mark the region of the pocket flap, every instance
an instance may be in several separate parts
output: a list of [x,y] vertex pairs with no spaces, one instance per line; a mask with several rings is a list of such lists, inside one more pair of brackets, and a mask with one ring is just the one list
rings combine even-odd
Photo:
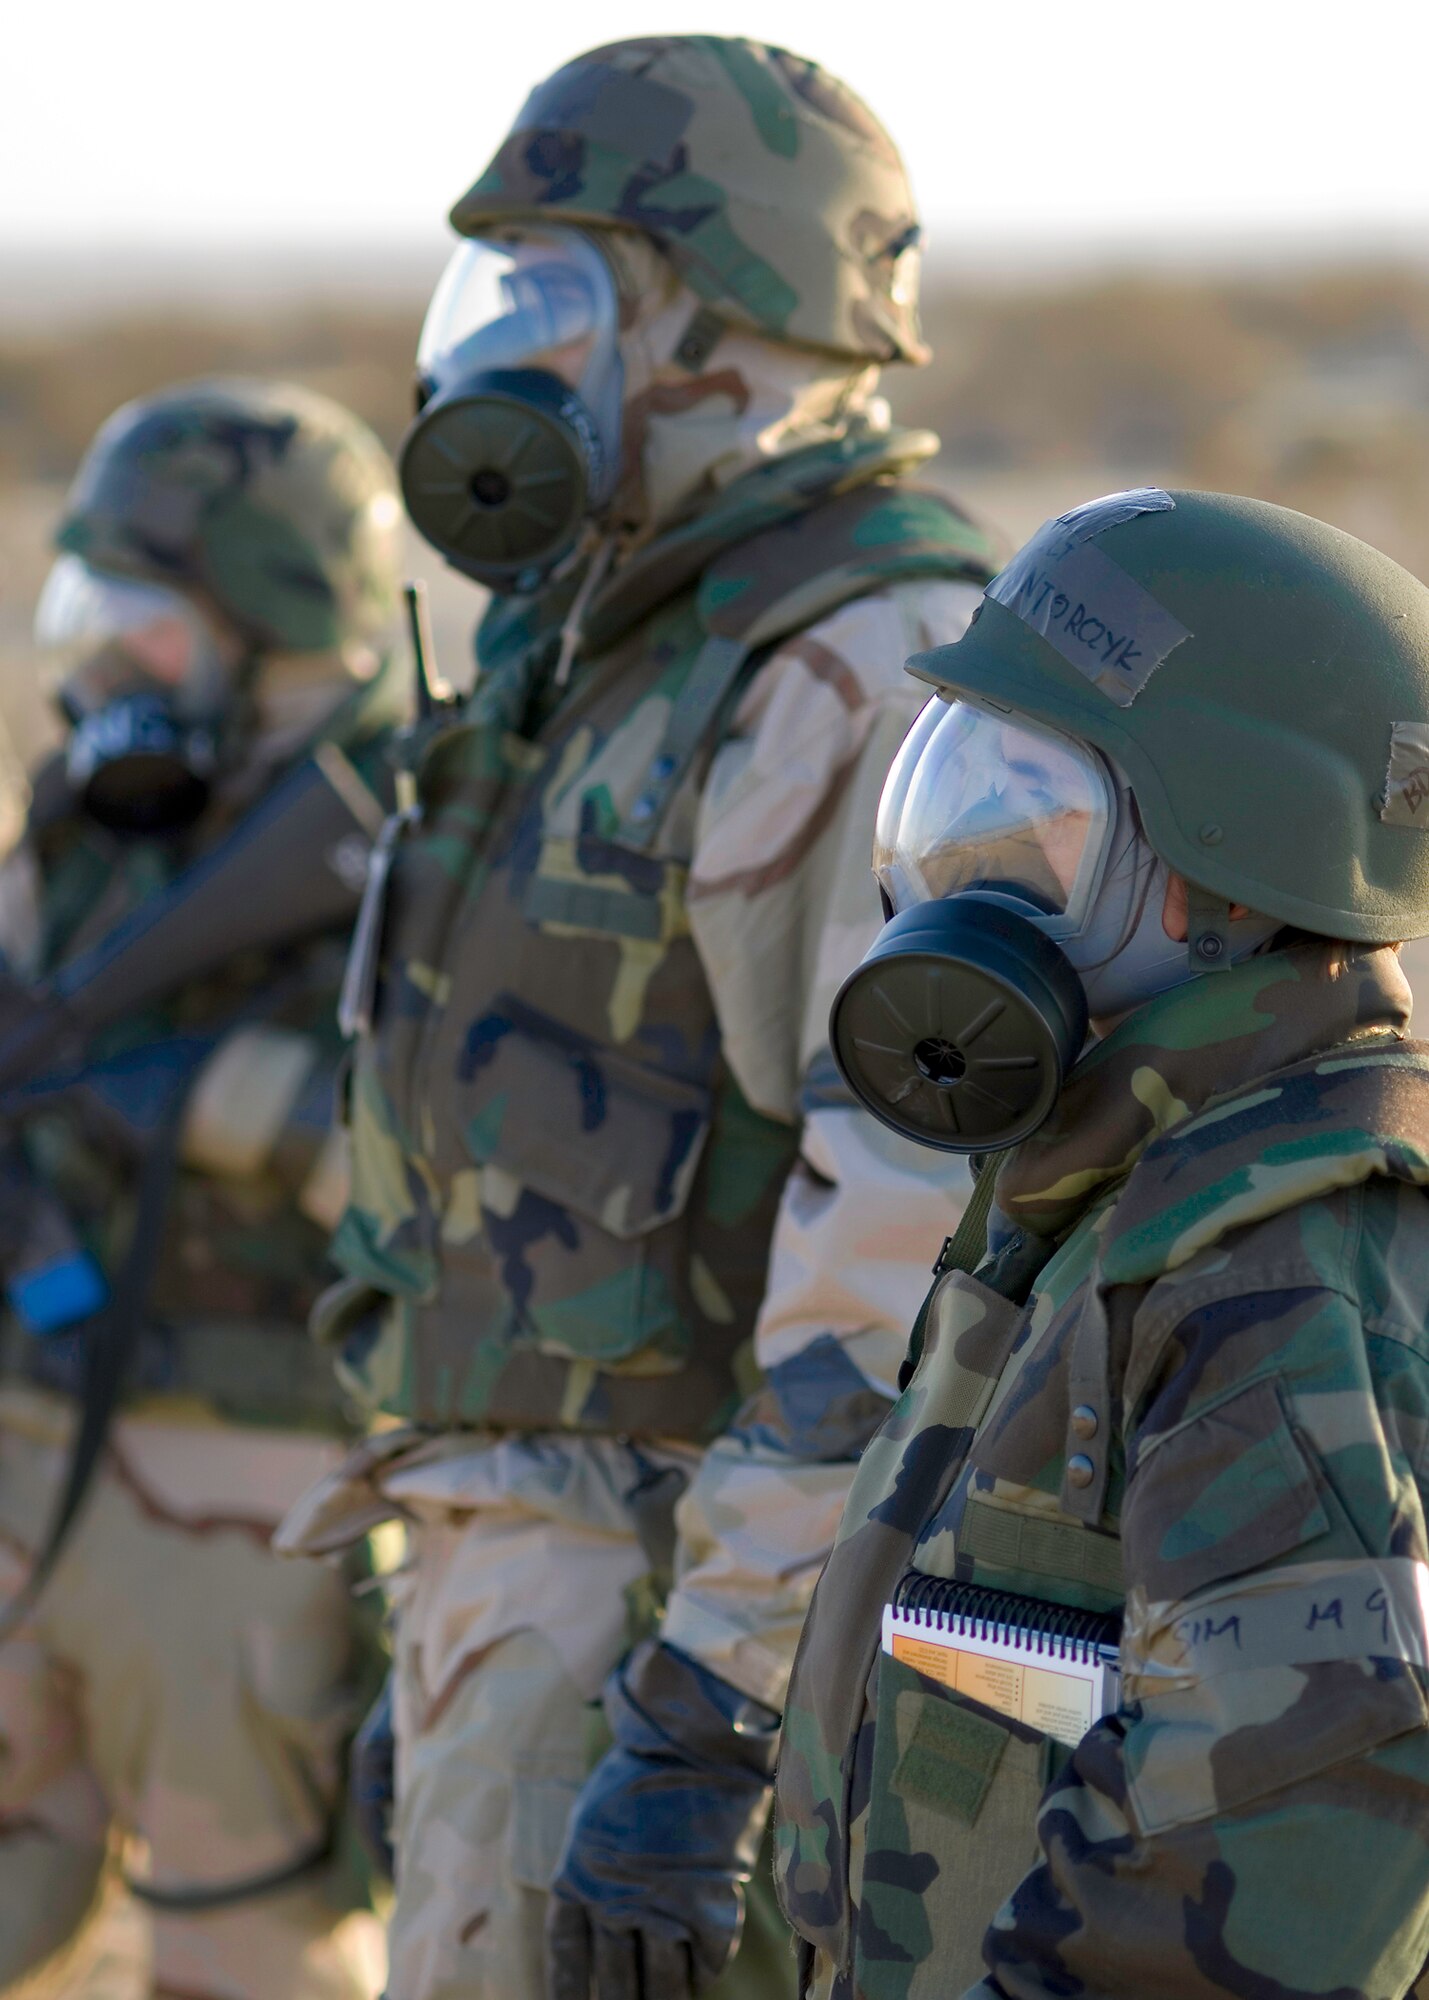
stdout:
[[467,1150],[476,1164],[500,1169],[530,1191],[592,1222],[616,1239],[639,1237],[682,1213],[710,1128],[710,1098],[704,1087],[666,1075],[591,1043],[505,998],[472,1026],[461,1071],[462,1127]]
[[897,1704],[912,1708],[912,1727],[892,1777],[893,1790],[913,1801],[971,1824],[975,1824],[1009,1741],[1011,1731],[950,1698],[919,1692],[900,1692]]
[[1132,1466],[1122,1527],[1127,1572],[1153,1601],[1178,1601],[1205,1587],[1281,1559],[1329,1531],[1330,1523],[1312,1467],[1292,1430],[1276,1383],[1262,1378],[1155,1438]]

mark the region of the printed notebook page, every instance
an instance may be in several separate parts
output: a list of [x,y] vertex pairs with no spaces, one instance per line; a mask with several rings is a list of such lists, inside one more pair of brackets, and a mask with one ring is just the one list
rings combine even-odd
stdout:
[[974,1618],[931,1616],[888,1606],[883,1614],[883,1647],[893,1658],[964,1696],[1073,1747],[1100,1716],[1118,1704],[1118,1678],[1113,1648]]

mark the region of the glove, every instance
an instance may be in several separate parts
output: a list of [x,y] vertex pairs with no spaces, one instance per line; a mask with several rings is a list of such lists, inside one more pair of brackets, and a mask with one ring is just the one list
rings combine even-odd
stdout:
[[680,1653],[657,1642],[644,1642],[606,1685],[604,1706],[615,1740],[577,1799],[554,1883],[546,1926],[549,2000],[690,2000],[711,1986],[735,1952],[743,1925],[745,1893],[770,1808],[780,1717]]
[[354,1737],[349,1755],[349,1792],[354,1826],[365,1854],[382,1879],[392,1881],[394,1874],[394,1853],[391,1837],[391,1822],[394,1804],[394,1746],[392,1680],[390,1675]]

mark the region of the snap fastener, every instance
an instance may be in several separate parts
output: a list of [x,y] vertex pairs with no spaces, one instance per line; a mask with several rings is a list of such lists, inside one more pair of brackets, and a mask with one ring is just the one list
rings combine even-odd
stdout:
[[650,820],[654,815],[656,808],[656,801],[648,794],[642,796],[636,800],[631,810],[631,818],[638,823]]
[[1092,1483],[1095,1469],[1092,1460],[1084,1454],[1075,1454],[1068,1460],[1066,1470],[1069,1483],[1075,1488],[1084,1489]]
[[1098,1418],[1095,1409],[1083,1403],[1072,1410],[1070,1418],[1070,1427],[1075,1436],[1084,1440],[1090,1440],[1096,1435],[1098,1428]]
[[676,759],[666,753],[656,757],[651,766],[652,775],[658,779],[666,779],[674,774],[676,767]]

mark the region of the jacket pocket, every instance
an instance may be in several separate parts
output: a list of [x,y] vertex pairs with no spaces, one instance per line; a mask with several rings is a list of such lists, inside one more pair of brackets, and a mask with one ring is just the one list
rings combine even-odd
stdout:
[[710,1096],[704,1087],[656,1071],[598,1045],[584,1043],[511,1003],[499,1004],[472,1032],[473,1061],[458,1087],[464,1144],[472,1163],[481,1224],[525,1328],[542,1350],[608,1367],[634,1360],[637,1372],[659,1373],[679,1366],[688,1348],[691,1330],[677,1293],[686,1206],[710,1130]]
[[[886,1654],[878,1660],[877,1728],[856,1943],[858,1989],[872,2000],[918,2000],[963,1992],[983,1977],[981,1942],[996,1913],[1037,1858],[1036,1815],[1049,1772],[1049,1740],[973,1706]],[[909,1955],[919,1967],[908,1984]]]
[[1403,1659],[1362,1657],[1348,1644],[1343,1658],[1296,1659],[1302,1614],[1284,1614],[1282,1660],[1239,1656],[1241,1623],[1282,1581],[1321,1562],[1342,1563],[1347,1576],[1362,1562],[1369,1592],[1377,1575],[1314,1453],[1292,1427],[1282,1389],[1275,1380],[1261,1378],[1144,1443],[1131,1471],[1122,1523],[1130,1633],[1141,1618],[1156,1626],[1169,1616],[1204,1617],[1224,1636],[1224,1663],[1160,1690],[1150,1680],[1129,1707],[1124,1753],[1129,1807],[1134,1823],[1146,1835],[1219,1818],[1299,1787],[1426,1723],[1426,1704],[1418,1671]]
[[1204,1587],[1284,1558],[1292,1551],[1328,1533],[1331,1525],[1315,1470],[1292,1430],[1276,1383],[1260,1380],[1144,1444],[1132,1468],[1121,1528],[1126,1572],[1151,1600],[1177,1601]]

